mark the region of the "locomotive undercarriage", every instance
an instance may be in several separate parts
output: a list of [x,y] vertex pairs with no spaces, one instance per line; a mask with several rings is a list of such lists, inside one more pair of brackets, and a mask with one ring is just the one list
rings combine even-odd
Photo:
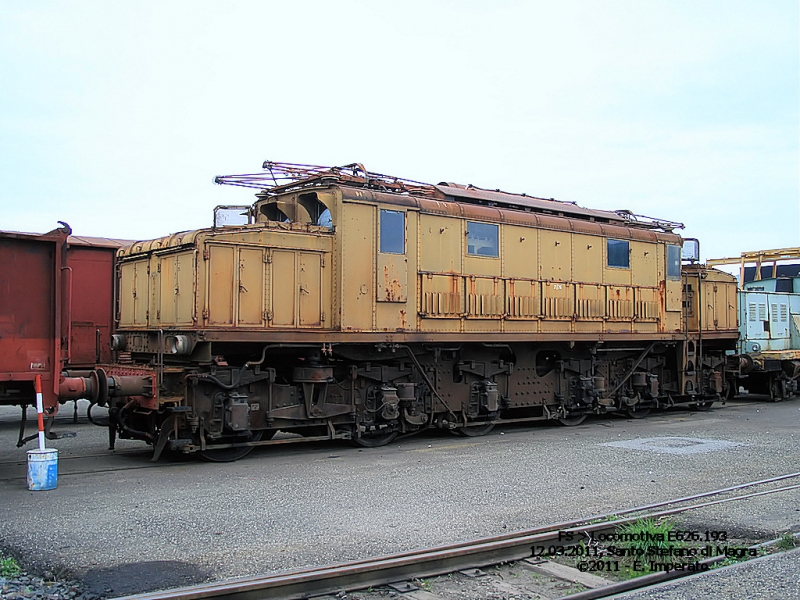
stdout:
[[143,397],[111,398],[108,423],[111,448],[116,438],[141,439],[155,446],[154,461],[166,450],[199,454],[206,459],[226,461],[241,458],[255,446],[327,439],[348,439],[362,446],[378,446],[434,427],[462,435],[483,435],[500,423],[548,420],[576,426],[591,414],[619,413],[638,419],[653,409],[688,403],[705,410],[724,392],[724,351],[709,349],[695,353],[694,342],[650,342],[646,343],[472,344],[390,344],[267,346],[248,354],[215,355],[207,364],[166,364],[155,369],[160,391],[157,409]]

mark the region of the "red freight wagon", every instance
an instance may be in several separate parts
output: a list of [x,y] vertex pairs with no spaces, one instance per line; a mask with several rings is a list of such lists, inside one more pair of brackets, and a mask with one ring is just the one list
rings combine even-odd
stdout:
[[58,410],[59,403],[67,400],[64,393],[59,398],[59,386],[63,383],[62,370],[91,368],[98,363],[111,360],[110,338],[113,328],[113,282],[116,250],[124,243],[118,240],[72,236],[68,225],[45,234],[34,234],[0,231],[0,405],[35,405],[34,378],[41,374],[45,415],[51,418]]

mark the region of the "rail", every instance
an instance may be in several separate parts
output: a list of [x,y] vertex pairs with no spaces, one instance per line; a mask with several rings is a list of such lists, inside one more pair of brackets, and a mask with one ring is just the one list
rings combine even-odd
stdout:
[[[116,600],[197,600],[201,599],[252,600],[274,599],[291,600],[372,587],[409,579],[427,577],[506,562],[511,562],[531,557],[531,546],[551,543],[563,538],[565,533],[575,533],[575,544],[582,539],[581,534],[605,532],[642,518],[657,518],[706,507],[800,488],[800,484],[796,484],[693,504],[697,500],[757,486],[761,486],[800,477],[797,472],[616,512],[588,517],[580,520],[554,524],[519,532],[421,550],[321,567],[256,577],[241,578],[219,582],[129,596]],[[679,505],[669,509],[643,514],[638,513],[671,505]],[[602,588],[590,597],[602,597]]]

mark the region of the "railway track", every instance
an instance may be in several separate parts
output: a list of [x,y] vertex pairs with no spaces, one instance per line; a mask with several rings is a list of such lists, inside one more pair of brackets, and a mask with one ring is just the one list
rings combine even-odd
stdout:
[[[478,569],[493,565],[529,559],[532,555],[532,547],[553,544],[564,544],[571,533],[575,544],[588,535],[610,532],[622,525],[646,518],[655,519],[715,505],[800,489],[800,472],[797,472],[606,514],[595,515],[574,521],[558,523],[523,531],[437,547],[333,565],[255,577],[242,578],[170,590],[127,596],[120,600],[171,600],[222,599],[228,600],[301,599],[334,594],[440,575]],[[572,597],[578,600],[602,597],[692,573],[681,571],[655,573],[639,578],[588,590]],[[712,556],[700,562],[708,565],[724,560],[726,556]],[[768,488],[739,493],[750,488]]]

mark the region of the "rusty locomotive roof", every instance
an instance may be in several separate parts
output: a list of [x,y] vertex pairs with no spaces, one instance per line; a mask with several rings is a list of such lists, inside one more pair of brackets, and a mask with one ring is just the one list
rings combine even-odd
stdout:
[[359,162],[337,167],[329,167],[265,161],[262,173],[220,176],[214,178],[216,183],[260,189],[258,197],[262,199],[282,193],[330,185],[373,190],[379,192],[425,198],[442,202],[455,202],[524,211],[630,227],[670,232],[683,228],[683,224],[666,220],[636,215],[627,210],[609,211],[583,208],[575,203],[515,193],[480,188],[475,186],[444,182],[434,185],[403,178],[367,171]]

